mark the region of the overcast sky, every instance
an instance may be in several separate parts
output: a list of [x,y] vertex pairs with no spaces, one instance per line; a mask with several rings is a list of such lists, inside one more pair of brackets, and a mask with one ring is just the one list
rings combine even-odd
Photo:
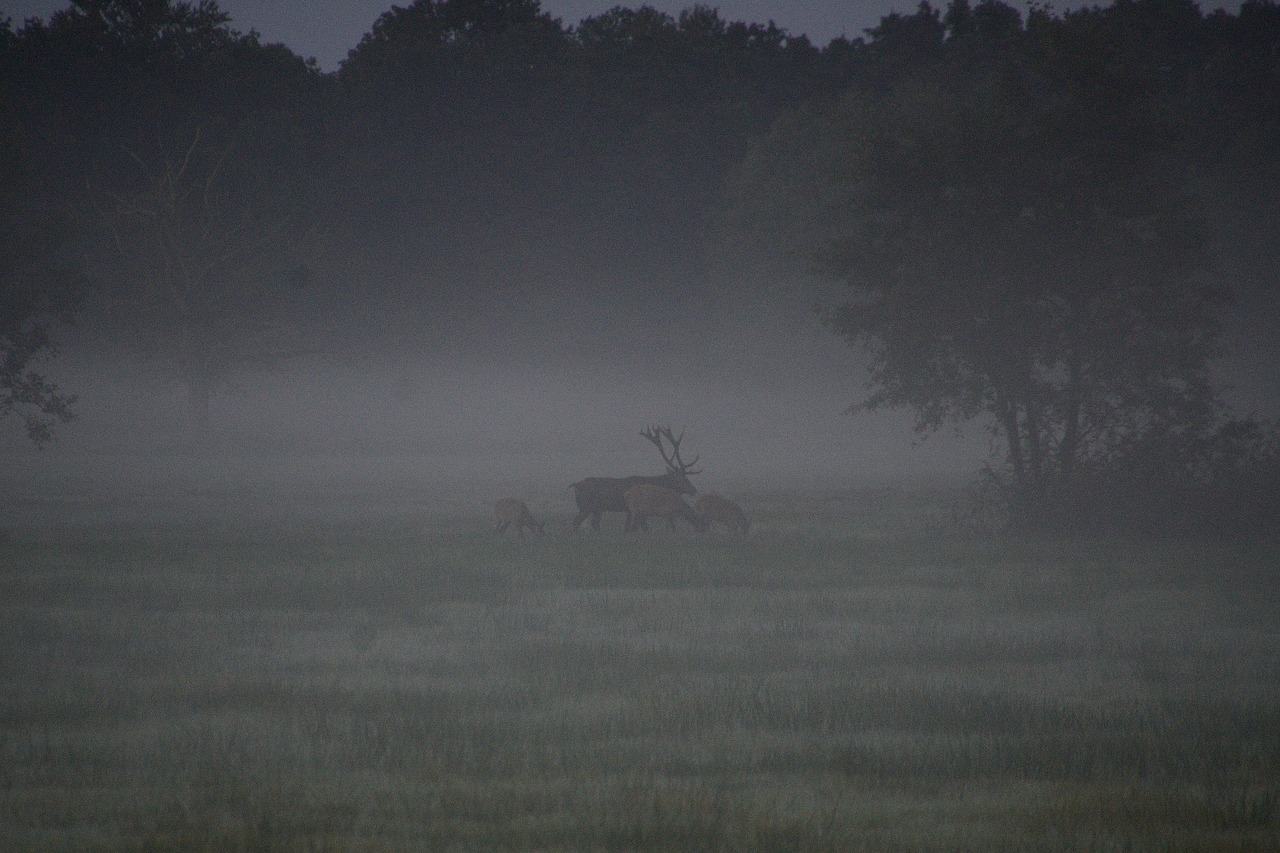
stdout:
[[[291,0],[222,0],[218,5],[232,17],[234,27],[240,31],[257,30],[265,42],[283,42],[295,52],[305,57],[314,56],[325,70],[334,70],[382,12],[394,5],[409,6],[412,0],[311,0],[305,4]],[[725,19],[764,23],[770,20],[793,34],[806,34],[820,46],[843,34],[854,38],[892,11],[911,11],[918,0],[721,0],[705,4],[717,7]],[[646,4],[673,14],[695,3],[678,0],[651,0],[647,3],[621,0],[544,0],[541,8],[570,25],[619,5],[635,8]],[[64,0],[0,0],[0,10],[17,24],[31,16],[46,18],[52,12],[72,5]]]
[[[324,70],[332,72],[369,29],[378,16],[393,5],[408,6],[413,0],[310,0],[304,4],[295,0],[221,0],[219,6],[232,17],[234,27],[242,32],[256,29],[265,42],[282,42],[299,55],[316,58]],[[771,20],[794,35],[804,34],[821,47],[840,35],[856,38],[890,12],[911,12],[920,0],[725,0],[712,0],[704,3],[717,8],[726,20],[765,23]],[[696,0],[654,0],[635,2],[624,0],[542,0],[542,8],[569,26],[619,5],[631,8],[647,5],[674,14],[694,4]],[[69,0],[0,0],[0,14],[9,16],[16,25],[31,16],[46,18],[51,12],[71,6]],[[1207,11],[1220,7],[1236,11],[1240,0],[1202,0],[1201,7]],[[1086,5],[1078,0],[1064,0],[1044,5],[1060,10]],[[1005,0],[1025,12],[1029,4],[1020,0]],[[948,0],[933,0],[933,5],[944,9]],[[1090,0],[1096,5],[1109,6],[1108,0]]]

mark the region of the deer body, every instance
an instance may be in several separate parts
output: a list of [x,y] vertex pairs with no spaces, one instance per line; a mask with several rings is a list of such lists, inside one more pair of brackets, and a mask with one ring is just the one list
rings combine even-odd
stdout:
[[515,498],[504,498],[497,501],[494,505],[494,513],[496,525],[495,533],[500,534],[504,533],[510,526],[514,525],[518,537],[523,541],[526,528],[536,538],[540,538],[545,535],[544,524],[539,522],[535,521],[525,502]]
[[633,531],[639,529],[647,529],[646,518],[653,516],[667,518],[670,530],[675,531],[677,517],[686,520],[699,532],[704,532],[707,527],[706,521],[686,503],[681,493],[672,489],[650,483],[642,483],[631,486],[626,492],[624,498],[627,515],[626,531]]
[[708,524],[715,523],[723,524],[730,532],[739,532],[744,535],[749,532],[750,522],[738,504],[731,500],[714,493],[699,498],[695,505],[696,512],[705,519]]
[[[575,500],[579,511],[572,524],[572,529],[576,531],[589,515],[593,530],[600,531],[601,515],[606,512],[628,513],[625,497],[628,490],[638,485],[650,485],[664,488],[683,495],[695,495],[696,489],[687,477],[700,472],[693,467],[698,457],[689,463],[682,462],[679,446],[683,435],[673,436],[670,427],[651,427],[640,434],[657,447],[668,469],[667,473],[658,476],[590,477],[570,485],[575,490]],[[671,453],[667,452],[663,443],[664,438],[671,446]]]
[[605,512],[628,512],[625,495],[629,490],[638,485],[647,485],[665,489],[680,494],[695,494],[696,490],[683,475],[670,473],[660,476],[635,476],[616,478],[599,477],[587,478],[571,485],[575,492],[575,498],[579,511],[573,523],[574,529],[578,529],[583,520],[590,514],[592,529],[599,531],[601,514]]

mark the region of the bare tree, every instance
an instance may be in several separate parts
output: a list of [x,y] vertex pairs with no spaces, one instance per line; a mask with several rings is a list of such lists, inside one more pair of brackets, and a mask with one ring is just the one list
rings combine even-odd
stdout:
[[306,271],[300,260],[308,235],[290,215],[276,212],[263,200],[251,197],[235,199],[225,186],[234,157],[231,145],[214,152],[197,128],[189,145],[177,158],[166,156],[158,167],[130,151],[142,179],[133,193],[102,193],[110,201],[100,212],[116,248],[121,284],[115,303],[142,354],[152,358],[186,389],[193,424],[204,434],[209,424],[211,401],[235,379],[249,372],[270,369],[307,352],[297,325],[288,318],[298,287],[305,283]]

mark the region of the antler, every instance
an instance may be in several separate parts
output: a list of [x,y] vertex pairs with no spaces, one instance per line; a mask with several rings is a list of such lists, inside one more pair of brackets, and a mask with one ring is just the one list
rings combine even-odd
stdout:
[[[687,475],[701,473],[701,469],[694,471],[693,467],[701,456],[695,456],[693,460],[688,463],[683,462],[680,456],[680,443],[684,434],[683,429],[679,436],[674,436],[670,426],[650,426],[639,433],[656,446],[670,471],[683,473]],[[662,441],[663,437],[670,443],[672,447],[672,453],[668,455]]]

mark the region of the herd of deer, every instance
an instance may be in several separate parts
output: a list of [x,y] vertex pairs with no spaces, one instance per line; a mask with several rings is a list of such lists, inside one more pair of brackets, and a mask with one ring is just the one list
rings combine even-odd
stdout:
[[[720,523],[731,531],[746,534],[751,524],[737,503],[716,494],[701,496],[692,507],[683,498],[698,493],[688,477],[701,471],[694,468],[698,457],[685,464],[680,455],[680,443],[684,435],[674,436],[668,427],[648,427],[640,434],[657,447],[667,467],[667,473],[658,476],[602,477],[587,478],[573,484],[578,513],[572,523],[572,530],[577,531],[589,515],[593,530],[599,532],[602,513],[617,512],[626,514],[625,532],[648,530],[647,519],[651,517],[666,518],[671,529],[675,531],[677,518],[686,521],[698,532],[705,532],[712,523]],[[527,529],[535,538],[545,535],[545,525],[534,519],[525,502],[516,498],[503,498],[494,504],[496,532],[500,534],[513,526],[522,540]],[[665,445],[672,447],[669,454]]]

